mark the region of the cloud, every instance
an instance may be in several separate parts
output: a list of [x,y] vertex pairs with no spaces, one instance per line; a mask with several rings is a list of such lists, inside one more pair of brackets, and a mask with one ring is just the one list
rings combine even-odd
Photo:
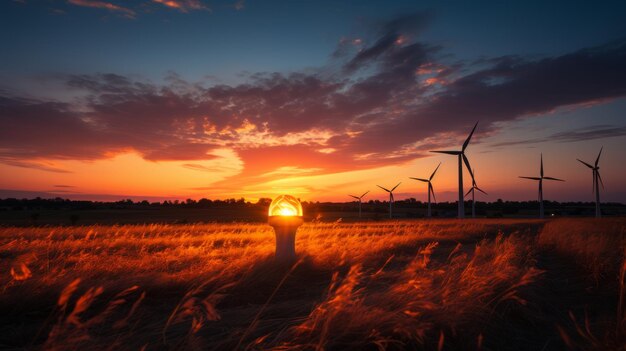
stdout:
[[568,131],[555,133],[545,137],[523,140],[510,141],[490,144],[491,146],[498,147],[522,145],[527,145],[546,142],[575,142],[599,139],[604,139],[614,137],[626,136],[626,126],[597,125],[583,128],[574,129]]
[[68,0],[67,2],[70,4],[83,7],[88,7],[92,8],[105,9],[109,11],[117,13],[123,16],[129,18],[134,18],[136,14],[132,9],[111,3],[111,2],[92,0]]
[[185,13],[190,11],[199,10],[203,10],[210,11],[210,9],[199,0],[152,0],[153,2],[161,4],[166,7],[178,10]]
[[233,6],[235,9],[235,10],[239,11],[244,10],[246,6],[245,4],[245,0],[239,0],[235,2]]
[[224,171],[223,167],[218,167],[212,166],[214,167],[210,167],[203,165],[186,163],[188,164],[183,164],[182,167],[193,170],[207,172],[213,172]]
[[318,172],[322,170],[321,168],[309,168],[305,169],[297,167],[291,166],[285,166],[277,168],[273,171],[262,174],[261,177],[289,176],[293,176],[313,173]]
[[0,162],[12,166],[17,167],[34,169],[42,171],[50,172],[55,173],[72,173],[71,171],[55,166],[53,163],[47,162],[28,161],[20,160],[8,157],[0,157]]
[[[418,13],[381,23],[372,38],[362,37],[359,52],[346,51],[334,58],[342,63],[339,68],[327,67],[320,73],[255,73],[244,84],[232,85],[188,82],[171,73],[162,85],[115,74],[71,75],[62,77],[68,88],[82,96],[78,103],[27,99],[0,94],[0,158],[13,160],[66,159],[97,159],[132,150],[149,160],[209,160],[216,149],[232,149],[245,164],[241,177],[256,177],[283,169],[335,172],[402,163],[425,155],[428,150],[454,142],[480,120],[478,137],[497,128],[495,123],[552,112],[560,107],[603,102],[626,95],[626,40],[541,59],[512,56],[487,59],[478,66],[473,63],[449,63],[440,58],[445,49],[416,40],[429,18],[428,14]],[[598,130],[594,133],[579,132],[552,136],[561,141],[580,140],[604,133]],[[199,162],[186,162],[183,168],[205,170]]]

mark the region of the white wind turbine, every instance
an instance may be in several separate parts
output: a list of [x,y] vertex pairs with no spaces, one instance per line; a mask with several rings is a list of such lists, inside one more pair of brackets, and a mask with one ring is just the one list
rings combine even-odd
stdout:
[[520,176],[520,178],[535,180],[539,181],[539,195],[538,193],[539,199],[538,197],[540,207],[539,212],[539,218],[544,218],[544,213],[543,192],[543,188],[542,184],[544,179],[547,180],[564,181],[564,180],[556,178],[544,176],[543,161],[542,155],[541,153],[540,175],[540,177],[532,177]]
[[376,185],[380,188],[384,190],[389,193],[389,218],[392,218],[392,204],[394,201],[393,191],[402,183],[400,182],[390,190],[379,185]]
[[477,190],[481,192],[486,195],[487,195],[487,193],[478,187],[475,180],[475,169],[472,173],[472,187],[465,195],[466,198],[471,192],[472,196],[472,218],[475,218],[475,191]]
[[359,218],[361,218],[361,209],[362,199],[368,192],[369,194],[369,189],[368,191],[364,193],[361,196],[347,195],[357,200],[358,201],[359,209]]
[[410,177],[408,178],[428,183],[428,201],[427,216],[431,218],[431,192],[432,194],[433,199],[436,203],[436,200],[433,187],[431,182],[441,164],[441,161],[428,179]]
[[460,151],[432,151],[430,152],[440,153],[458,156],[458,181],[459,185],[458,214],[458,218],[464,218],[464,202],[463,179],[463,163],[465,163],[467,169],[470,174],[473,178],[472,171],[469,161],[465,154],[465,149],[466,149],[477,126],[478,122],[477,121],[468,137],[465,141]]
[[603,146],[601,149],[596,159],[594,166],[591,165],[577,158],[577,160],[591,169],[592,169],[593,178],[592,193],[595,192],[595,217],[600,219],[601,215],[600,203],[599,188],[600,184],[604,190],[604,187],[601,176],[600,176],[598,163],[602,152]]

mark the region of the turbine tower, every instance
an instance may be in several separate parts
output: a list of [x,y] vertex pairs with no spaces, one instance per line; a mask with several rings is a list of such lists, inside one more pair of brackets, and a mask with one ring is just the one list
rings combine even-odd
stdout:
[[359,218],[361,218],[361,207],[362,199],[368,192],[369,194],[369,190],[360,196],[348,195],[349,196],[356,199],[358,201],[359,209]]
[[601,215],[600,203],[599,188],[600,184],[604,190],[604,187],[601,176],[600,176],[598,163],[602,152],[603,146],[601,149],[596,159],[594,166],[591,165],[577,158],[577,160],[591,169],[592,169],[593,178],[592,193],[596,192],[595,193],[595,217],[600,219]]
[[428,203],[427,216],[431,218],[431,193],[434,200],[436,201],[436,200],[433,187],[431,182],[441,164],[441,161],[439,164],[431,175],[428,179],[410,177],[408,178],[428,183]]
[[544,218],[544,214],[543,193],[543,180],[550,180],[561,181],[563,182],[564,180],[556,178],[544,176],[543,161],[542,155],[541,153],[540,175],[540,177],[532,177],[520,176],[520,178],[535,180],[539,181],[539,189],[538,193],[539,207],[540,205],[539,212],[539,218]]
[[475,191],[477,190],[481,192],[486,195],[488,195],[487,193],[478,187],[475,181],[475,170],[473,170],[472,175],[472,187],[465,195],[466,198],[471,192],[472,196],[472,218],[475,218]]
[[459,187],[458,214],[458,218],[464,218],[464,202],[463,179],[463,163],[465,163],[467,169],[473,178],[472,171],[469,161],[465,154],[465,149],[466,149],[477,126],[478,122],[477,121],[468,137],[465,141],[460,151],[432,151],[430,152],[440,153],[458,156],[458,177]]
[[389,217],[391,220],[392,216],[392,204],[394,201],[393,191],[402,183],[399,183],[390,190],[379,185],[376,185],[380,188],[384,190],[389,193]]

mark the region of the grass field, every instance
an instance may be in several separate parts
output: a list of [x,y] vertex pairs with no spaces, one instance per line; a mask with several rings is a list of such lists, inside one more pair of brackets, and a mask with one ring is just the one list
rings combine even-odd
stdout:
[[424,220],[352,223],[307,223],[298,229],[297,248],[300,259],[288,268],[273,263],[274,236],[268,225],[246,224],[151,225],[0,228],[0,349],[106,350],[110,349],[283,350],[398,350],[403,349],[462,350],[626,350],[626,326],[624,274],[626,267],[626,219],[561,219],[549,221],[500,219],[496,220]]

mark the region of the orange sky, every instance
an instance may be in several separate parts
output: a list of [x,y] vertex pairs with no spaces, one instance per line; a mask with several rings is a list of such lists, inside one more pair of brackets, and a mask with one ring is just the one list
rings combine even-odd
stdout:
[[[366,199],[386,199],[386,194],[375,185],[390,187],[402,181],[395,199],[414,197],[420,200],[426,200],[426,188],[424,184],[408,179],[408,177],[428,177],[439,161],[442,165],[433,182],[438,201],[455,201],[457,188],[457,162],[455,157],[434,154],[389,165],[362,166],[352,170],[349,163],[344,165],[328,162],[327,157],[336,157],[327,150],[316,152],[297,150],[292,156],[279,148],[266,150],[245,162],[236,150],[224,147],[213,152],[210,160],[153,161],[144,159],[137,152],[127,152],[92,161],[40,159],[27,167],[18,167],[0,163],[0,189],[15,189],[52,194],[63,197],[111,200],[107,195],[117,195],[136,199],[236,198],[243,197],[253,202],[260,197],[274,197],[279,194],[292,194],[305,200],[320,201],[350,201],[346,194],[359,194],[371,190]],[[511,124],[503,132],[484,137],[478,128],[474,141],[466,151],[474,169],[479,186],[488,192],[489,196],[479,195],[482,200],[494,201],[498,198],[511,199],[535,199],[537,186],[534,182],[517,179],[519,175],[535,176],[538,172],[540,150],[544,152],[546,175],[565,178],[567,183],[546,183],[545,195],[547,199],[590,200],[590,173],[575,160],[575,156],[592,162],[601,143],[606,147],[602,159],[604,183],[612,190],[606,198],[618,201],[623,193],[623,157],[617,150],[624,144],[624,137],[597,141],[561,144],[557,143],[528,147],[509,147],[493,149],[489,146],[507,135],[506,130],[516,131],[521,125]],[[450,136],[450,149],[457,149],[463,141],[464,136]],[[466,169],[464,173],[466,188],[471,183]]]

